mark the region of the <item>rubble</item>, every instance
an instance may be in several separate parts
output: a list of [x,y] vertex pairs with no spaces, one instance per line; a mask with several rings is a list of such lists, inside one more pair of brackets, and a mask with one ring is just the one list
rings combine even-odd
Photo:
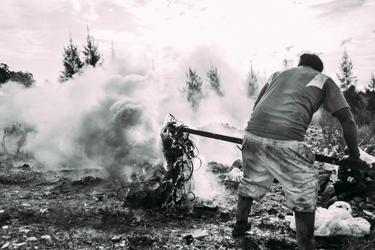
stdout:
[[191,233],[191,236],[195,239],[200,239],[205,237],[209,235],[208,230],[198,229],[200,230],[195,230],[195,231]]
[[111,238],[111,241],[116,243],[121,241],[122,237],[120,236],[115,236]]
[[87,185],[92,184],[99,183],[103,182],[103,179],[99,177],[88,176],[84,176],[86,177],[82,177],[80,180],[76,180],[72,182],[72,185]]
[[193,241],[194,239],[192,235],[190,234],[183,237],[183,238],[186,242],[187,245],[190,245]]
[[11,243],[12,242],[7,242],[3,245],[2,245],[1,249],[4,249],[9,247]]
[[[224,199],[219,201],[200,203],[198,198],[192,201],[192,209],[173,209],[166,212],[157,208],[143,209],[141,213],[116,198],[117,187],[104,188],[110,181],[94,174],[85,175],[86,172],[77,170],[67,178],[67,172],[61,171],[39,173],[34,164],[23,161],[12,166],[8,160],[1,158],[0,167],[0,187],[2,191],[0,202],[0,249],[8,249],[75,249],[227,249],[253,249],[257,250],[280,249],[296,249],[295,232],[290,228],[288,219],[293,213],[287,208],[283,191],[279,183],[274,182],[269,193],[259,202],[254,200],[250,218],[252,230],[238,239],[234,239],[231,235],[236,210],[238,181],[226,179],[233,169],[241,170],[241,160],[235,160],[230,167],[216,163],[211,164],[218,170],[214,175],[225,189]],[[371,225],[375,226],[375,184],[370,184],[368,194],[347,200],[352,210],[352,217],[364,217]],[[362,238],[358,238],[355,243],[345,236],[335,236],[333,244],[331,237],[316,237],[316,249],[355,249],[371,249],[371,234]],[[329,199],[333,198],[332,186],[335,169],[330,164],[315,164],[321,171],[321,183],[327,184],[319,195],[319,206],[327,208]],[[319,131],[310,134],[310,148],[316,153],[324,153],[319,140]],[[71,180],[74,176],[83,176],[78,181]],[[32,167],[13,167],[20,166],[25,162]],[[330,155],[333,146],[324,151]],[[55,178],[44,178],[45,173]]]

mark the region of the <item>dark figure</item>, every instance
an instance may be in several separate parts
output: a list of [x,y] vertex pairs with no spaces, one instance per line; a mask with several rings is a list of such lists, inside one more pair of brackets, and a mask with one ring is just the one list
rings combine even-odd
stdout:
[[251,228],[248,219],[252,204],[254,199],[259,200],[268,192],[275,178],[283,186],[287,205],[295,214],[297,237],[299,250],[314,249],[314,228],[315,214],[318,192],[318,169],[314,166],[315,156],[304,142],[304,136],[314,114],[321,105],[339,121],[342,127],[344,136],[349,152],[349,158],[353,160],[360,160],[357,142],[357,131],[353,116],[347,103],[341,91],[335,82],[329,77],[321,73],[323,69],[323,63],[316,54],[302,54],[298,66],[272,74],[256,100],[252,114],[247,126],[242,146],[243,170],[243,177],[240,182],[236,217],[236,221],[232,234],[236,236],[242,235]]
[[363,173],[362,171],[345,167],[341,165],[338,170],[338,180],[334,183],[334,187],[336,195],[339,200],[344,200],[351,197],[363,195],[366,191],[366,184],[370,184],[372,182],[367,172]]

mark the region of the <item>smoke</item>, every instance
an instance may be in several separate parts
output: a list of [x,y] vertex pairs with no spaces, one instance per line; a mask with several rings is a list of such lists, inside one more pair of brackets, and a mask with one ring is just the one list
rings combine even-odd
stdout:
[[[161,73],[150,68],[143,58],[137,59],[119,60],[97,68],[87,67],[83,73],[64,83],[50,82],[30,88],[25,88],[13,81],[2,85],[2,95],[0,99],[0,110],[2,117],[0,124],[1,132],[15,121],[32,130],[28,133],[23,150],[33,155],[47,170],[89,168],[104,168],[111,177],[118,178],[122,176],[124,181],[141,168],[146,169],[163,164],[163,157],[161,152],[160,133],[166,116],[170,113],[189,127],[203,128],[207,131],[242,137],[241,131],[249,118],[253,100],[246,97],[246,91],[242,88],[245,75],[241,76],[221,59],[202,47],[187,57],[181,57],[175,64],[180,65],[168,72]],[[188,62],[195,67],[206,84],[205,70],[210,68],[210,59],[217,68],[221,79],[224,97],[220,97],[208,90],[197,111],[192,110],[181,90],[184,86]],[[234,144],[195,136],[200,155],[207,161],[214,161],[230,164],[240,157],[240,152]],[[168,74],[175,76],[179,81],[167,81],[163,78]]]
[[[189,53],[182,55],[173,57],[173,65],[178,65],[173,68],[168,68],[168,71],[163,76],[172,78],[177,80],[169,80],[167,86],[175,85],[181,90],[185,85],[186,77],[189,67],[199,75],[203,81],[203,88],[205,92],[196,113],[188,112],[188,106],[182,109],[179,105],[174,108],[168,103],[167,109],[180,120],[190,126],[199,127],[204,126],[210,123],[227,123],[240,129],[244,129],[249,118],[255,101],[246,96],[246,87],[245,82],[247,72],[240,72],[230,66],[226,61],[225,52],[220,50],[218,46],[213,45],[209,46],[202,46]],[[220,78],[221,85],[224,96],[220,97],[213,91],[208,88],[206,72],[211,68],[211,62],[214,67],[217,67],[217,71]],[[186,103],[185,97],[183,97],[179,94],[175,93],[173,103]],[[155,66],[158,70],[158,65]]]

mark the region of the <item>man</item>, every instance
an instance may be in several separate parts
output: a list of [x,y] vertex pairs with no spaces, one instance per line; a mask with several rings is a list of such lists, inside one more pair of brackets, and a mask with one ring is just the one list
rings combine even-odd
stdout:
[[295,214],[297,237],[299,250],[308,249],[314,249],[314,228],[315,214],[318,191],[318,170],[313,166],[315,156],[304,143],[304,136],[313,115],[323,103],[325,109],[338,119],[342,127],[344,136],[349,152],[349,158],[359,160],[356,125],[348,105],[339,88],[332,79],[321,73],[323,69],[323,64],[320,58],[314,54],[302,54],[297,67],[274,73],[269,79],[257,98],[254,108],[245,133],[242,147],[243,167],[243,177],[240,182],[236,220],[232,234],[236,236],[243,235],[250,227],[248,217],[254,199],[259,200],[267,193],[275,177],[283,187],[287,205]]

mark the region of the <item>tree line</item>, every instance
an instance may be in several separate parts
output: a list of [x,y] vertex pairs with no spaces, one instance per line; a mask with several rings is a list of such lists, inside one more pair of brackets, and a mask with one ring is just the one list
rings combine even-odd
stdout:
[[[336,75],[339,81],[338,84],[342,91],[350,107],[356,122],[359,126],[368,125],[374,122],[375,108],[375,77],[372,72],[370,80],[365,87],[365,91],[358,91],[356,87],[357,79],[353,72],[353,64],[345,48],[339,66],[339,71]],[[183,90],[186,95],[186,99],[194,110],[198,109],[200,101],[205,97],[203,89],[203,82],[200,76],[189,66],[189,70],[186,74],[187,79],[186,86]],[[208,87],[210,89],[220,97],[225,95],[221,88],[220,76],[219,75],[216,66],[214,67],[211,61],[211,68],[205,72],[207,77]],[[245,84],[248,98],[254,96],[257,92],[260,78],[259,73],[255,72],[251,62],[250,65],[250,69],[246,76]],[[292,66],[290,64],[285,58],[282,63],[284,69]]]
[[[339,81],[339,85],[351,109],[356,121],[359,126],[370,124],[374,121],[375,109],[375,77],[373,72],[364,92],[356,89],[357,77],[353,72],[353,64],[345,48],[339,66],[339,71],[336,75]],[[79,51],[77,45],[74,44],[71,34],[68,45],[63,48],[63,65],[64,69],[59,76],[59,81],[64,82],[71,78],[76,74],[80,74],[85,66],[90,66],[95,67],[102,64],[102,56],[94,39],[90,34],[88,26],[87,27],[86,45],[83,45],[83,50]],[[202,79],[190,66],[186,74],[187,79],[185,87],[183,89],[186,99],[193,109],[197,110],[201,101],[207,96],[207,90],[211,91],[219,97],[224,97],[225,94],[222,88],[220,76],[217,68],[210,60],[210,68],[205,72],[207,85],[205,91]],[[19,71],[17,72],[10,70],[8,65],[0,62],[0,86],[9,81],[15,81],[20,83],[29,88],[35,81],[32,73]],[[260,79],[259,73],[256,73],[250,60],[250,67],[245,80],[246,93],[248,97],[253,97],[257,92]],[[291,66],[286,63],[284,58],[283,65],[284,69]]]
[[365,87],[365,91],[358,91],[356,87],[357,81],[358,81],[357,76],[354,75],[353,70],[353,64],[347,53],[346,49],[345,49],[342,56],[340,64],[340,72],[336,74],[340,82],[340,87],[343,91],[343,93],[350,107],[356,122],[359,126],[368,125],[372,123],[374,119],[375,109],[375,77],[373,73],[372,73],[369,81]]
[[70,39],[68,45],[64,47],[63,58],[63,63],[64,69],[59,77],[59,82],[64,82],[68,80],[73,77],[73,75],[81,73],[82,69],[85,65],[90,65],[94,67],[102,64],[101,60],[103,55],[99,52],[98,45],[99,44],[95,44],[94,37],[90,35],[88,25],[87,30],[86,45],[83,46],[84,49],[81,52],[83,55],[83,60],[80,56],[80,51],[79,51],[77,46],[73,43],[72,37],[70,34]]
[[35,81],[32,74],[28,72],[24,72],[20,71],[17,72],[13,71],[10,70],[8,65],[3,63],[0,63],[0,88],[1,86],[1,85],[9,81],[13,81],[18,82],[22,84],[26,87],[30,87]]
[[[98,44],[95,44],[94,37],[90,35],[88,25],[87,30],[86,45],[83,45],[83,50],[79,51],[77,46],[73,43],[72,36],[70,36],[69,44],[63,48],[63,65],[64,69],[59,77],[59,82],[64,82],[68,80],[73,77],[73,75],[81,73],[84,66],[90,65],[94,67],[102,64],[102,55],[99,51]],[[5,83],[9,81],[13,81],[18,82],[22,84],[27,87],[31,87],[35,81],[32,73],[19,71],[17,72],[10,70],[8,65],[0,62],[0,86]],[[81,60],[80,51],[83,55]]]
[[[197,110],[201,101],[207,96],[204,90],[203,82],[201,77],[196,73],[196,70],[192,70],[190,65],[187,73],[186,71],[187,82],[186,80],[186,87],[182,89],[185,94],[186,98],[193,110]],[[210,67],[205,73],[207,78],[206,79],[207,84],[206,88],[214,93],[219,97],[223,97],[224,95],[222,88],[219,73],[218,75],[217,67],[213,65],[210,60]],[[250,69],[246,76],[245,85],[248,97],[252,97],[257,92],[260,78],[258,73],[255,72],[251,62]]]

